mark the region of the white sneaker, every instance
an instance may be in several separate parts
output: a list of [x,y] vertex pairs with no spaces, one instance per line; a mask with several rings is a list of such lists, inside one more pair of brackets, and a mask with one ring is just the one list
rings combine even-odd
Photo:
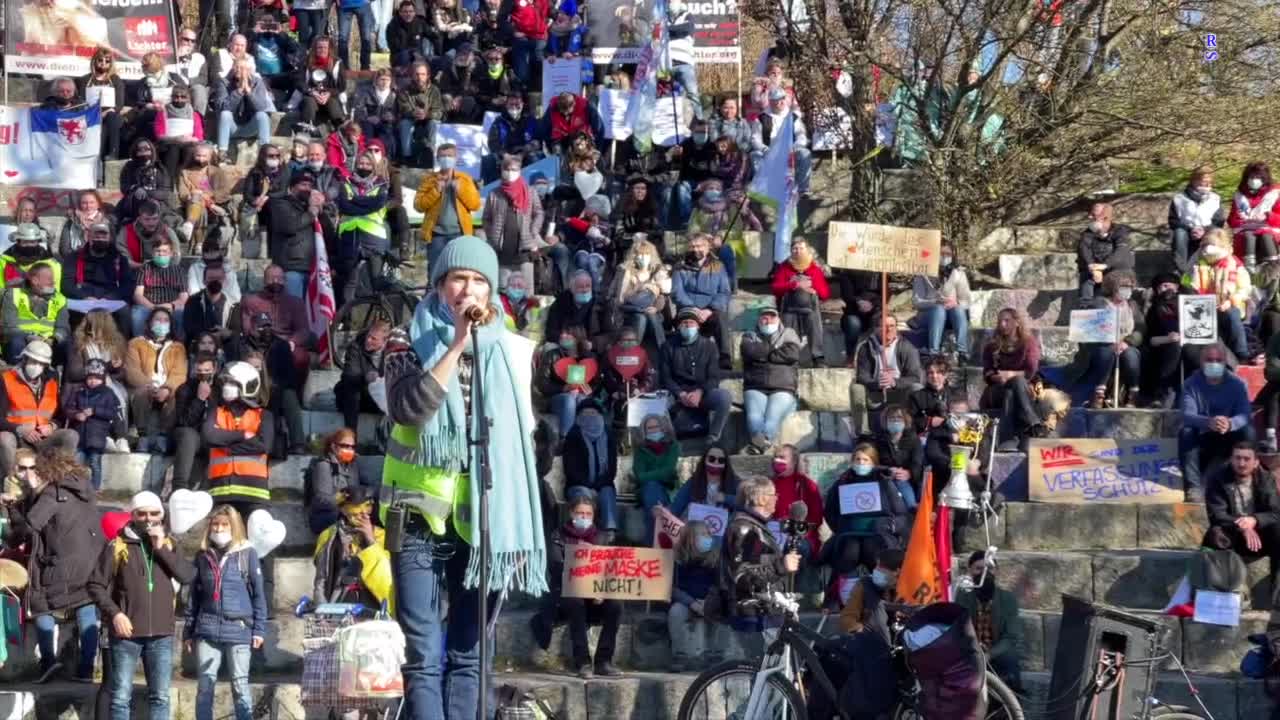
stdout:
[[188,241],[191,239],[194,229],[193,223],[188,221],[182,224],[179,229],[184,239]]

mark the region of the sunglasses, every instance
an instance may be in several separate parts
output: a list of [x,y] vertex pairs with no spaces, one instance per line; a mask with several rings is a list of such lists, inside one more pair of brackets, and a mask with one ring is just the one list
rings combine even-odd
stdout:
[[337,443],[336,447],[344,449],[355,449],[356,445],[353,443]]
[[18,465],[15,469],[19,474],[35,470],[36,465]]
[[278,153],[277,153],[272,154],[270,153],[265,155],[266,160],[267,159],[278,159],[282,156]]
[[713,466],[721,467],[725,465],[726,461],[724,456],[708,456],[706,459],[706,464]]

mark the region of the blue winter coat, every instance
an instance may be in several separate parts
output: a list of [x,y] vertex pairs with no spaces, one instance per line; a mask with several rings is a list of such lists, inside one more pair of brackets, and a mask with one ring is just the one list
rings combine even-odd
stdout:
[[190,588],[190,599],[186,613],[184,639],[205,641],[218,644],[250,644],[253,636],[266,638],[267,605],[260,562],[255,550],[246,543],[242,543],[220,557],[212,550],[201,553],[193,560],[198,572]]
[[722,313],[728,310],[731,292],[728,275],[724,266],[718,259],[711,257],[700,268],[692,268],[684,264],[674,272],[672,294],[678,308],[692,307],[700,309],[709,309]]

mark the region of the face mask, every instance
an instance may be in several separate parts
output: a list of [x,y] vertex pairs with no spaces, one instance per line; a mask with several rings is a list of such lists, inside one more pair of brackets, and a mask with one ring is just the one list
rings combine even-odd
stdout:
[[596,414],[590,414],[577,417],[577,423],[582,429],[584,433],[589,436],[597,436],[604,431],[604,420],[603,416]]
[[1194,189],[1203,196],[1207,196],[1212,190],[1212,186],[1198,186],[1194,188]]
[[905,429],[905,423],[900,420],[891,420],[886,423],[886,429],[889,433],[894,435],[901,434]]
[[648,255],[640,255],[642,256],[637,256],[635,262],[637,267],[644,269],[648,267],[650,263],[651,259]]
[[940,258],[940,265],[944,267],[949,267],[953,261],[953,257],[948,255],[941,255]]
[[36,291],[39,296],[44,297],[50,297],[55,294],[55,288],[52,286],[49,286],[40,288]]
[[231,402],[239,399],[240,395],[239,387],[233,384],[229,383],[222,386],[221,394],[223,401]]
[[1090,223],[1089,227],[1092,232],[1099,235],[1103,234],[1103,230],[1101,222],[1095,220]]
[[507,108],[506,113],[509,118],[513,119],[517,119],[521,116],[523,109],[521,108]]
[[226,531],[211,533],[209,537],[210,542],[217,547],[222,548],[226,547],[232,541],[232,536],[230,532]]
[[870,475],[873,468],[873,466],[869,464],[858,463],[853,465],[853,468],[855,475],[864,477]]
[[575,529],[579,531],[588,531],[593,525],[593,518],[577,517],[572,517],[572,524]]
[[438,158],[438,167],[442,170],[448,171],[454,169],[456,165],[456,157],[452,156],[443,156]]
[[568,351],[572,351],[576,346],[576,340],[573,338],[564,338],[559,341],[559,346],[563,349]]
[[774,335],[777,332],[779,325],[775,323],[765,323],[758,326],[761,334],[767,337]]
[[661,430],[656,432],[646,432],[645,437],[646,441],[653,443],[660,443],[665,439],[665,435]]
[[1258,190],[1262,187],[1263,183],[1261,178],[1253,177],[1248,182],[1248,187],[1252,190]]
[[779,459],[772,462],[772,467],[774,474],[780,476],[786,474],[789,468],[787,461]]
[[104,254],[111,246],[111,241],[99,241],[95,240],[90,245],[91,251],[97,254]]
[[720,202],[724,199],[722,193],[717,191],[708,191],[703,194],[703,198],[709,203],[715,204]]
[[186,106],[187,101],[182,99],[174,99],[170,102],[172,107],[180,109]]
[[681,337],[685,343],[691,343],[695,341],[699,334],[699,328],[695,327],[680,327],[680,333]]
[[153,323],[151,326],[152,333],[158,338],[165,338],[169,334],[170,326],[168,323]]
[[28,380],[34,380],[38,378],[43,374],[45,366],[39,363],[27,363],[23,365],[23,372]]
[[871,579],[874,585],[878,588],[883,589],[887,587],[890,579],[888,573],[878,568],[872,571]]
[[508,288],[506,292],[508,298],[517,303],[521,301],[525,298],[526,294],[525,290],[521,288]]
[[705,145],[708,141],[709,137],[706,133],[695,133],[692,137],[694,144],[700,147]]
[[587,291],[589,292],[577,292],[573,294],[575,303],[579,305],[584,305],[590,303],[593,296],[593,292]]
[[1218,260],[1225,256],[1225,250],[1217,245],[1209,245],[1202,249],[1203,256],[1211,260]]
[[215,296],[221,293],[223,286],[221,281],[214,280],[206,282],[206,289],[209,294]]
[[153,261],[156,266],[161,268],[165,268],[169,266],[171,260],[171,256],[154,256]]
[[277,158],[267,158],[264,164],[267,169],[271,170],[275,170],[279,168],[280,164],[280,160]]
[[[323,161],[308,161],[308,166],[312,171],[317,172],[321,171],[323,169],[324,165]],[[307,194],[309,195],[309,191]]]
[[511,183],[516,181],[520,176],[520,172],[517,170],[512,170],[508,171],[502,171],[502,179],[504,182]]
[[353,449],[347,448],[339,448],[336,454],[336,458],[343,464],[349,464],[354,461],[356,453]]
[[714,545],[714,540],[709,536],[699,536],[694,543],[698,553],[705,554],[711,551]]
[[1133,288],[1126,287],[1122,287],[1118,289],[1117,296],[1118,294],[1119,299],[1127,301],[1132,297]]
[[1220,362],[1208,362],[1203,364],[1203,370],[1206,377],[1212,379],[1219,379],[1223,377],[1225,372],[1225,364]]
[[1177,297],[1177,290],[1161,290],[1158,295],[1161,302],[1165,304],[1171,304]]
[[372,169],[357,168],[355,171],[355,175],[361,178],[367,178],[373,173]]

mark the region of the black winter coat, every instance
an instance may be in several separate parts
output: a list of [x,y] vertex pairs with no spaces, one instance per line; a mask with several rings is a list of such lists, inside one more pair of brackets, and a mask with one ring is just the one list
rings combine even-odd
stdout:
[[[115,540],[103,546],[97,556],[96,568],[89,583],[89,593],[97,605],[104,624],[109,626],[117,614],[124,613],[132,623],[134,638],[169,636],[174,635],[176,616],[176,592],[171,581],[175,580],[180,584],[191,583],[196,573],[194,565],[176,553],[173,538],[167,537],[162,547],[152,547],[150,537],[140,540],[129,538],[130,528],[125,526]],[[117,543],[123,543],[122,559],[116,560]]]
[[799,337],[792,328],[780,328],[771,338],[754,331],[746,333],[741,340],[741,352],[744,368],[744,389],[766,392],[784,391],[796,393],[798,384],[798,368],[802,347]]
[[730,617],[751,617],[759,614],[740,605],[741,601],[751,600],[756,593],[778,588],[778,583],[786,576],[781,548],[767,526],[769,519],[759,516],[748,510],[742,510],[733,514],[724,535],[719,566],[718,585],[724,596],[724,613]]
[[558,295],[547,312],[544,336],[549,342],[556,342],[564,330],[575,325],[584,327],[588,338],[592,341],[594,350],[601,350],[606,347],[614,329],[611,310],[598,296],[584,306],[577,305],[574,301],[572,292],[566,291]]
[[588,441],[584,436],[580,427],[575,425],[565,438],[562,449],[562,460],[565,487],[579,486],[590,488],[598,493],[601,488],[614,487],[617,470],[617,446],[616,439],[607,427],[605,430],[606,436],[605,443],[608,449],[608,458],[605,472],[596,476],[594,483],[590,481],[587,470],[589,460]]
[[203,425],[206,414],[216,405],[216,399],[211,389],[210,397],[206,400],[200,400],[197,394],[199,381],[194,375],[177,388],[175,395],[176,426],[188,428],[200,431]]
[[931,429],[929,422],[932,417],[947,418],[948,398],[952,388],[948,384],[944,384],[943,388],[939,390],[933,388],[926,383],[924,387],[912,393],[909,398],[909,411],[913,419],[913,423],[917,433],[926,433]]
[[71,476],[56,484],[49,484],[35,497],[22,515],[16,519],[15,525],[29,533],[30,552],[28,562],[29,583],[26,597],[29,610],[33,614],[74,609],[92,602],[88,584],[103,540],[94,492],[90,487],[88,469],[84,468],[82,474]]
[[714,340],[702,336],[692,343],[687,344],[677,335],[668,339],[662,348],[659,366],[659,387],[673,394],[699,389],[706,393],[719,387],[721,376],[719,365],[719,352]]
[[[883,433],[877,436],[875,442],[881,466],[891,468],[906,468],[911,474],[910,481],[918,496],[922,489],[924,462],[924,448],[917,436],[907,427],[897,443],[891,442],[887,434]],[[935,478],[935,487],[943,480]]]
[[1101,263],[1107,265],[1107,272],[1119,270],[1133,270],[1135,266],[1135,256],[1129,241],[1130,229],[1126,226],[1113,224],[1108,234],[1105,238],[1098,235],[1091,229],[1084,230],[1078,247],[1077,265],[1081,273],[1088,273],[1088,265]]
[[1242,504],[1243,494],[1239,492],[1233,469],[1228,465],[1220,468],[1208,478],[1205,491],[1205,505],[1211,527],[1220,527],[1235,530],[1235,520],[1243,517],[1252,516],[1256,518],[1259,531],[1275,527],[1280,521],[1280,495],[1268,472],[1260,468],[1256,470],[1252,479],[1252,498]]
[[303,272],[310,272],[315,250],[314,216],[309,212],[307,203],[290,196],[269,201],[270,213],[270,255],[272,262],[280,266],[286,271]]
[[[104,451],[106,445],[106,441],[115,428],[117,435],[123,436],[125,427],[118,397],[113,390],[104,383],[95,388],[81,386],[66,399],[65,412],[69,420],[69,427],[79,432],[80,450]],[[92,411],[89,417],[83,422],[74,421],[75,414],[87,409]]]

